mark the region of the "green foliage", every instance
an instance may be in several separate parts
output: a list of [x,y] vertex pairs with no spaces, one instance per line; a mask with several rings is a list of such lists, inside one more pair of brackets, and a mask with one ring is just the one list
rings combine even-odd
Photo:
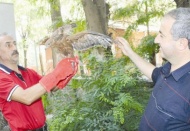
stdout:
[[75,34],[77,32],[80,32],[86,30],[86,21],[82,20],[79,20],[75,21],[75,22],[77,26],[74,30]]
[[133,16],[134,16],[134,15],[137,11],[137,7],[136,3],[134,4],[129,5],[126,7],[117,9],[114,13],[113,15],[113,19],[123,19],[123,20],[127,18],[129,18]]
[[[82,56],[82,58],[88,61],[87,67],[91,72],[91,76],[85,76],[75,77],[67,87],[61,92],[56,92],[53,97],[52,105],[54,109],[52,113],[54,117],[48,121],[50,127],[50,131],[102,131],[116,131],[137,130],[140,117],[142,114],[144,107],[147,101],[149,90],[147,87],[146,83],[139,79],[141,75],[130,61],[126,58],[117,59],[109,57],[108,61],[98,61],[93,55],[89,55],[89,52],[85,52]],[[139,92],[139,87],[141,89]],[[141,82],[141,84],[138,83]],[[144,101],[141,100],[144,99]]]
[[[44,0],[27,0],[27,2],[31,5],[29,6],[33,6],[36,8],[31,11],[34,12],[38,15],[35,16],[38,17],[50,16],[49,5],[48,1]],[[21,3],[20,5],[22,5]]]
[[158,53],[159,49],[159,48],[158,44],[156,44],[154,43],[155,35],[147,35],[149,36],[145,36],[142,40],[141,38],[141,41],[138,47],[135,49],[137,53],[141,56],[146,59],[153,64],[155,64],[155,54]]
[[143,25],[147,26],[147,33],[149,33],[149,25],[151,25],[157,22],[159,17],[160,19],[168,9],[175,7],[174,2],[175,1],[170,1],[168,2],[160,0],[159,2],[155,0],[143,0],[139,1],[137,0],[132,2],[130,3],[132,4],[128,4],[124,7],[122,7],[118,9],[113,12],[113,17],[111,17],[115,20],[122,20],[123,22],[127,22],[128,26],[129,25],[126,30],[124,37],[127,39],[129,39],[133,31],[134,31],[137,29],[138,25]]
[[52,112],[52,108],[51,110],[50,106],[51,108],[50,104],[51,104],[48,99],[48,94],[44,94],[41,98],[42,98],[43,105],[46,113],[48,114],[48,113]]

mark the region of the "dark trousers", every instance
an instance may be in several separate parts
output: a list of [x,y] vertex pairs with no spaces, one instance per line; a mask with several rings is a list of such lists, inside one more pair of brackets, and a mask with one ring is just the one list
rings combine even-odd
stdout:
[[[47,123],[45,123],[43,127],[33,130],[27,130],[30,131],[48,131]],[[3,128],[3,131],[11,131],[9,127],[7,126]]]
[[38,129],[32,130],[27,130],[30,131],[48,131],[47,123],[44,123],[46,124],[42,127]]

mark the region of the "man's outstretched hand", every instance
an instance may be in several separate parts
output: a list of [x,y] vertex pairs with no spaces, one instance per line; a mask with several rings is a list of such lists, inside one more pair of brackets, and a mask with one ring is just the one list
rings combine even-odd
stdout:
[[72,65],[74,69],[74,70],[73,74],[72,74],[65,79],[64,80],[60,80],[56,86],[60,89],[63,89],[69,82],[76,73],[77,73],[78,69],[78,60],[79,62],[78,57],[74,57],[76,58],[70,58],[71,61],[73,61]]
[[[65,58],[60,61],[52,72],[47,75],[46,75],[38,82],[48,91],[46,92],[50,92],[52,88],[53,89],[56,86],[60,87],[58,88],[63,88],[65,86],[76,73],[78,68],[78,57],[73,57],[75,58]],[[61,87],[62,85],[63,87]]]

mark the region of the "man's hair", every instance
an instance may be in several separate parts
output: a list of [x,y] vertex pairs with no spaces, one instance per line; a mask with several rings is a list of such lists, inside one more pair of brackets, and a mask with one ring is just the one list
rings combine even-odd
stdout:
[[[7,34],[5,31],[4,33],[0,33],[0,37],[6,36]],[[0,42],[1,44],[1,40]]]
[[172,10],[165,15],[167,15],[175,19],[176,20],[172,26],[171,31],[172,37],[173,35],[174,40],[178,40],[180,38],[186,38],[188,40],[189,46],[190,48],[190,8],[179,8]]
[[0,32],[0,36],[2,36],[9,35],[5,32],[1,33]]

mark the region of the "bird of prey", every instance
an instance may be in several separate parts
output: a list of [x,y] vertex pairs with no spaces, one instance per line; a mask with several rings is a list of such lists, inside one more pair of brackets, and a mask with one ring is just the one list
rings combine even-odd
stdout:
[[69,24],[61,27],[54,31],[51,36],[45,39],[42,43],[43,44],[48,48],[49,47],[57,49],[57,51],[65,56],[68,56],[73,57],[74,55],[74,50],[76,50],[80,51],[88,49],[95,46],[101,46],[105,48],[106,48],[112,45],[113,41],[112,38],[106,35],[92,31],[87,30],[74,34],[72,34],[73,30],[76,26],[76,24]]

